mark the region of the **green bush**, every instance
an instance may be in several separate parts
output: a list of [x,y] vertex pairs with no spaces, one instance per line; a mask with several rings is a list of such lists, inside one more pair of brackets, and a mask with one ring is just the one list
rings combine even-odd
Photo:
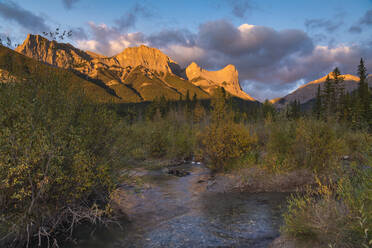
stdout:
[[[323,185],[319,183],[318,191],[314,192],[313,190],[304,195],[293,196],[288,202],[288,209],[284,216],[284,224],[281,230],[283,234],[293,238],[300,243],[311,243],[316,244],[320,247],[362,247],[369,248],[372,244],[372,205],[372,167],[366,168],[354,168],[353,173],[345,175],[336,183],[332,185]],[[318,197],[313,198],[315,192]]]
[[0,234],[1,246],[8,245],[15,247],[22,247],[33,242],[55,242],[57,238],[72,232],[75,225],[82,221],[96,222],[105,218],[110,212],[109,197],[114,185],[115,180],[113,172],[119,151],[116,147],[116,123],[115,114],[100,106],[93,104],[86,100],[82,93],[72,93],[66,85],[65,77],[57,77],[44,80],[17,84],[0,85]]
[[192,155],[194,151],[195,143],[195,134],[192,127],[188,123],[184,123],[168,116],[166,119],[139,121],[125,128],[125,140],[122,141],[126,144],[123,148],[126,152],[125,159],[127,162],[133,162],[135,163],[140,162],[146,159],[158,159],[181,160]]
[[263,159],[264,167],[271,171],[276,172],[287,170],[294,167],[292,157],[292,149],[295,139],[295,134],[294,121],[279,121],[275,122],[266,122],[265,126],[267,135],[267,142],[264,146],[265,151]]
[[[337,133],[337,125],[327,122],[308,118],[290,121],[284,120],[273,122],[266,126],[266,131],[268,135],[267,143],[264,145],[265,153],[264,151],[263,162],[265,167],[272,171],[278,172],[288,170],[292,170],[298,168],[307,168],[313,171],[331,170],[339,167],[342,156],[347,153],[347,146],[344,138]],[[354,147],[357,149],[361,147]]]
[[257,145],[257,136],[248,129],[242,125],[231,122],[221,122],[217,123],[213,123],[206,127],[198,137],[200,146],[200,155],[210,166],[214,170],[222,171],[227,170],[233,166],[237,159],[242,159],[251,152],[254,152]]
[[311,170],[318,171],[329,169],[334,169],[340,165],[340,161],[346,150],[346,145],[342,137],[337,136],[334,126],[330,123],[309,119],[301,119],[297,122],[296,133],[296,138],[292,148],[292,154],[296,167],[301,167],[310,168]]

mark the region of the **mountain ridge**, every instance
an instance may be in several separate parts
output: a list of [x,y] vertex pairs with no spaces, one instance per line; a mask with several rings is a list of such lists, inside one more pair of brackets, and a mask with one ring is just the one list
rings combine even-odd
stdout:
[[[283,97],[278,97],[269,101],[275,106],[279,108],[283,108],[284,107],[291,102],[297,100],[300,104],[304,104],[310,101],[315,98],[319,86],[323,88],[328,75],[332,80],[334,77],[331,71],[330,73],[318,79],[309,82],[299,87],[290,93]],[[357,88],[359,81],[359,77],[351,74],[340,75],[344,78],[344,87],[346,92],[351,92]],[[372,75],[369,75],[367,79],[370,88],[372,86]]]
[[[86,79],[99,82],[114,91],[123,101],[137,99],[134,101],[152,100],[156,97],[163,95],[168,98],[175,100],[186,96],[188,91],[191,96],[195,94],[199,98],[210,98],[213,94],[213,89],[222,87],[232,95],[250,101],[256,101],[243,91],[240,86],[238,77],[238,73],[234,65],[229,65],[218,71],[209,71],[199,68],[201,73],[212,87],[206,87],[193,77],[192,80],[187,77],[188,68],[182,69],[178,64],[165,54],[158,49],[142,45],[138,47],[130,47],[111,57],[107,57],[93,52],[81,50],[67,43],[61,43],[54,41],[50,41],[42,36],[29,34],[23,43],[14,50],[33,59],[55,66],[66,69],[70,69]],[[151,89],[155,93],[152,97],[150,93]]]

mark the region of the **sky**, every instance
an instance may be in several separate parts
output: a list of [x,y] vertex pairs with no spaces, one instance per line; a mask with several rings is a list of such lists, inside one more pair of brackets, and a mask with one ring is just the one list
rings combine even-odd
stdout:
[[216,0],[145,0],[141,1],[129,0],[124,1],[104,0],[0,0],[0,38],[10,37],[13,43],[22,43],[28,33],[39,34],[59,28],[63,30],[72,30],[72,36],[63,42],[68,42],[79,48],[96,52],[108,56],[116,55],[126,48],[143,44],[158,48],[184,67],[194,61],[206,70],[218,70],[229,64],[235,65],[239,72],[240,83],[244,91],[261,101],[286,95],[301,85],[325,75],[338,66],[343,74],[355,74],[361,57],[366,61],[367,71],[372,71],[372,0]]

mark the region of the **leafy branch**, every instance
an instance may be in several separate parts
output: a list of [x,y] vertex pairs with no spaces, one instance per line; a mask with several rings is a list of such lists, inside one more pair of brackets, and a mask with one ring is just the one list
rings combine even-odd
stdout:
[[47,32],[42,32],[44,36],[46,36],[53,40],[63,40],[67,37],[68,38],[72,36],[72,30],[60,30],[60,28],[56,28],[54,32],[51,31]]

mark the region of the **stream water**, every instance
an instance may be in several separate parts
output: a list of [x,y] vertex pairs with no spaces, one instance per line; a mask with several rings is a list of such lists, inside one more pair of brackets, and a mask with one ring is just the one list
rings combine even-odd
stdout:
[[160,170],[151,172],[145,176],[151,187],[139,192],[135,192],[125,198],[133,204],[125,206],[132,222],[124,224],[122,229],[102,232],[98,231],[93,235],[80,240],[77,247],[82,248],[160,247],[267,247],[279,234],[279,229],[288,193],[265,193],[217,192],[209,189],[211,185],[209,170],[201,165],[182,165],[180,169],[190,172],[189,176],[179,177],[167,174]]

